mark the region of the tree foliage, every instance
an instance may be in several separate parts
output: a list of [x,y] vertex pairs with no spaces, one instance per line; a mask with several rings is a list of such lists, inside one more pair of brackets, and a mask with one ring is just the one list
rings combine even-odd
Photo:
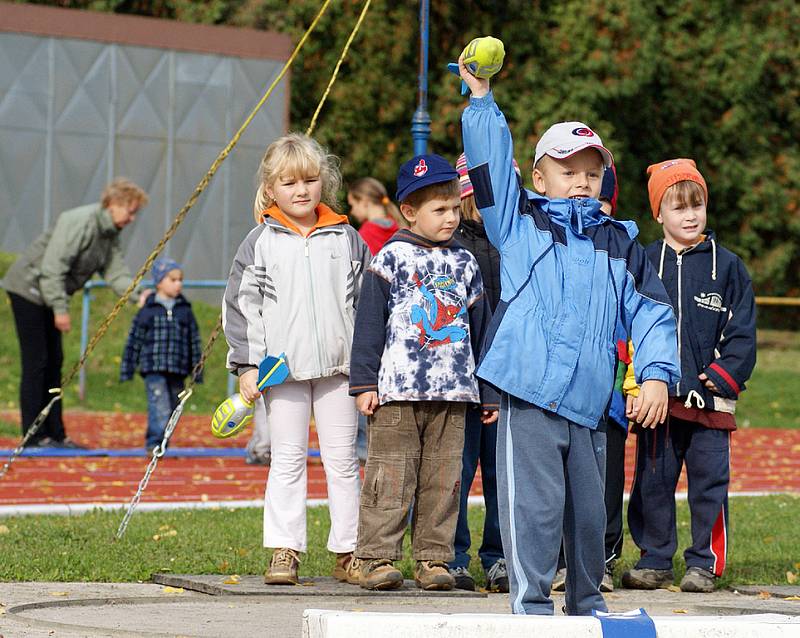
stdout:
[[[591,4],[578,0],[431,0],[429,83],[432,149],[454,160],[461,148],[459,120],[465,101],[458,93],[459,81],[444,68],[474,36],[491,34],[505,40],[506,63],[494,82],[496,99],[508,118],[523,173],[529,173],[533,146],[551,122],[577,118],[596,128],[616,157],[621,188],[620,215],[639,221],[645,243],[661,235],[648,209],[645,170],[649,164],[675,157],[693,157],[710,184],[709,223],[723,243],[746,259],[759,294],[800,295],[800,5],[794,0],[656,0],[647,4],[634,0],[603,0]],[[346,180],[369,174],[392,186],[398,165],[411,154],[410,121],[416,106],[418,67],[418,3],[375,0],[325,108],[315,135],[341,157]],[[78,0],[41,3],[156,16],[188,21],[246,26],[288,33],[296,42],[321,7],[321,0]],[[363,4],[361,0],[335,0],[296,62],[291,77],[291,121],[294,129],[304,130]]]

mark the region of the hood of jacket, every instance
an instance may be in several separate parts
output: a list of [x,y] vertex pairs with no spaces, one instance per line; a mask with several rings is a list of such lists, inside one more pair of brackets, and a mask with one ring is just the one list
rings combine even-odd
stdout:
[[445,241],[437,242],[430,240],[415,233],[408,229],[400,229],[385,243],[388,244],[394,242],[403,242],[410,243],[417,246],[428,249],[453,248],[464,248],[454,236]]

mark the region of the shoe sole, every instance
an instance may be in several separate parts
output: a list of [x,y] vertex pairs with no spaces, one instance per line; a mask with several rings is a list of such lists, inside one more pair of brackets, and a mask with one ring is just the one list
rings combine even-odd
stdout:
[[610,593],[614,591],[614,587],[613,585],[609,586],[604,584],[600,584],[599,591],[603,593]]
[[430,583],[424,586],[420,581],[415,579],[417,587],[425,591],[449,591],[453,589],[455,585],[451,582],[445,583]]
[[650,591],[660,589],[666,589],[674,583],[670,582],[658,583],[658,584],[641,580],[634,577],[629,576],[623,579],[622,584],[624,588],[629,589],[647,590]]
[[298,585],[300,580],[293,580],[287,577],[273,577],[271,578],[265,578],[264,583],[268,585]]
[[714,587],[709,588],[705,587],[701,587],[690,584],[685,585],[681,584],[680,588],[682,592],[687,593],[713,593],[716,588]]
[[372,586],[365,584],[360,584],[360,588],[361,587],[368,590],[377,591],[383,591],[397,589],[401,587],[403,583],[402,579],[397,581],[385,582],[376,584]]

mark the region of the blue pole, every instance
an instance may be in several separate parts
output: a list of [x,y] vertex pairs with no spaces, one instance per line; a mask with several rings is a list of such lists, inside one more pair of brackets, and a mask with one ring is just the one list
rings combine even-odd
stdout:
[[429,37],[429,0],[420,0],[420,45],[418,87],[418,105],[412,120],[411,132],[414,146],[414,154],[418,155],[427,153],[427,141],[430,135],[430,127],[431,119],[427,111],[427,80]]

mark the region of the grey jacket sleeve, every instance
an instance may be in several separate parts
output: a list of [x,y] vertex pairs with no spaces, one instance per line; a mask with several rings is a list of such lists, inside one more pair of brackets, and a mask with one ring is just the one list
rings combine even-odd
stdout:
[[231,268],[222,304],[223,329],[229,348],[227,359],[227,368],[237,374],[243,368],[257,367],[266,354],[266,327],[262,318],[263,287],[267,269],[262,265],[255,265],[256,243],[266,227],[260,225],[249,233],[238,249]]
[[77,255],[93,240],[91,229],[88,225],[78,225],[70,223],[68,219],[62,214],[57,220],[51,237],[45,250],[42,260],[39,284],[43,299],[46,305],[53,309],[54,314],[67,314],[69,298],[65,285],[65,280]]
[[364,275],[372,258],[372,255],[366,243],[357,231],[353,227],[348,227],[347,235],[350,248],[352,266],[352,270],[354,278],[354,306],[357,310],[359,300],[361,287]]
[[[133,279],[127,266],[124,261],[118,238],[112,248],[108,262],[101,271],[101,274],[112,289],[118,296],[122,296],[131,284]],[[128,301],[135,302],[133,297]]]

